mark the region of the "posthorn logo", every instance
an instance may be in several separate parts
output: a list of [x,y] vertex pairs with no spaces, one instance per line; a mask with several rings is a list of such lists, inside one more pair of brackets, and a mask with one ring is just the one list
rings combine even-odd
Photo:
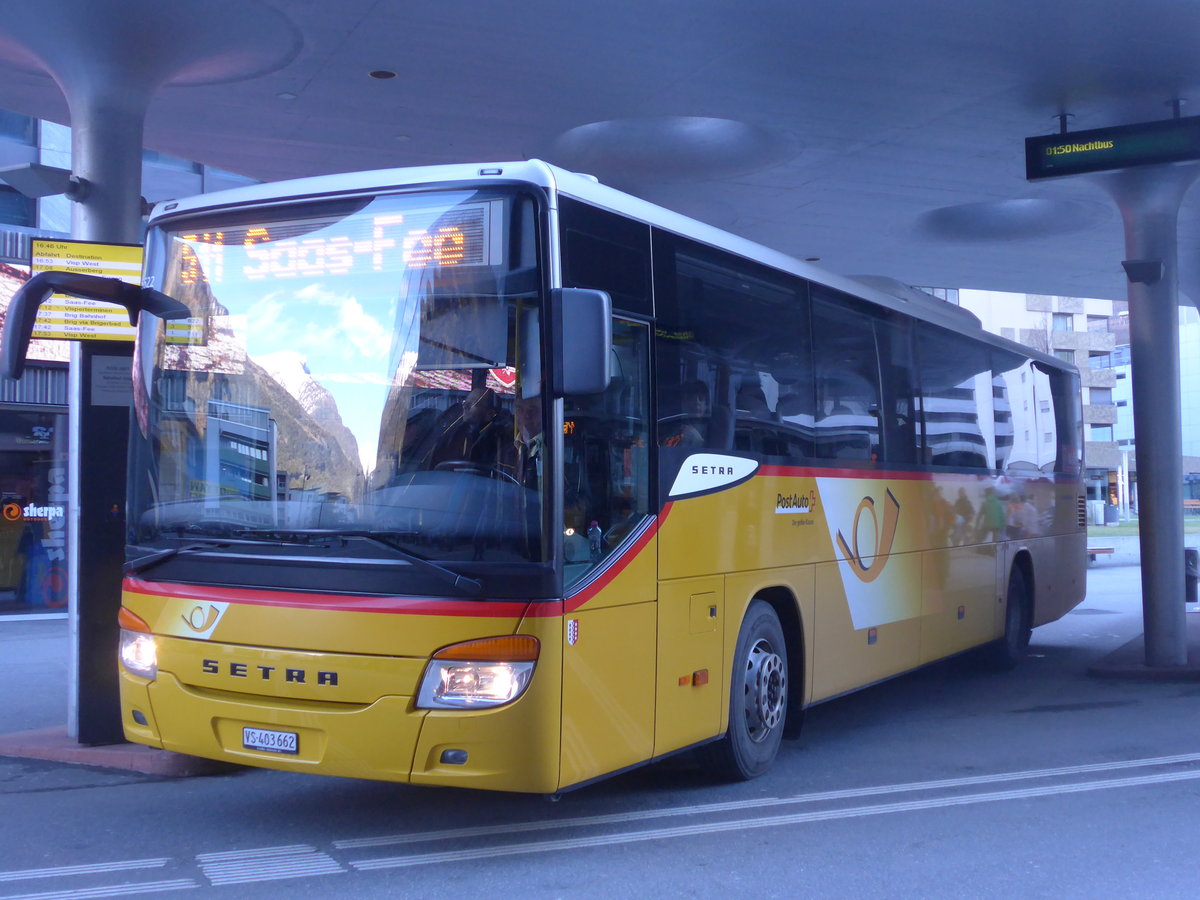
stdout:
[[180,616],[182,622],[194,635],[207,639],[211,636],[220,620],[228,608],[229,602],[209,602],[195,605]]
[[[852,526],[850,543],[839,529],[835,539],[842,556],[858,579],[866,583],[874,582],[881,574],[888,561],[895,538],[901,505],[891,491],[887,490],[885,495],[883,521],[881,530],[874,499],[869,496],[863,498],[856,511]],[[869,514],[873,523],[874,545],[865,555],[858,541],[860,520],[864,512]],[[865,564],[864,555],[872,558],[870,565]]]

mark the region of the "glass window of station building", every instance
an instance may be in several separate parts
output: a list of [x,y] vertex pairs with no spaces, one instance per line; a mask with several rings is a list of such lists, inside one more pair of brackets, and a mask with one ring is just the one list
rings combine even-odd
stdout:
[[[0,379],[0,617],[20,613],[61,613],[66,607],[68,486],[67,345],[55,346],[39,341],[24,379],[16,383]],[[29,276],[29,238],[37,234],[39,203],[0,182],[0,312],[5,311],[13,293]],[[42,161],[39,122],[26,116],[0,110],[0,166]]]
[[65,406],[36,408],[29,404],[0,404],[0,613],[52,611],[65,609],[67,568],[66,514],[68,510],[66,424]]
[[[0,378],[0,621],[23,615],[61,615],[66,613],[69,552],[66,535],[70,510],[68,475],[68,341],[33,341],[24,378],[14,383]],[[63,197],[29,198],[0,181],[0,325],[15,290],[29,278],[30,240],[35,237],[65,238],[70,219],[70,203]],[[0,167],[37,163],[70,169],[70,132],[67,127],[0,110]],[[252,179],[146,149],[143,156],[143,196],[153,202],[255,183]]]
[[[66,530],[69,511],[67,381],[68,346],[65,342],[35,341],[25,376],[17,382],[0,379],[0,616],[22,613],[52,613],[65,611],[68,556]],[[5,311],[13,293],[28,277],[28,267],[6,261],[0,263],[0,307]]]

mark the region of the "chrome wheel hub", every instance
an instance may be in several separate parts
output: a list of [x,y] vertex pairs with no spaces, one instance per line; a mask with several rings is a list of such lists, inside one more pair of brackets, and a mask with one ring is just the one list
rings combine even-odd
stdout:
[[748,734],[752,741],[761,742],[781,723],[784,717],[786,705],[787,680],[785,667],[782,658],[774,652],[767,641],[759,640],[752,648],[748,657],[745,686],[745,711]]

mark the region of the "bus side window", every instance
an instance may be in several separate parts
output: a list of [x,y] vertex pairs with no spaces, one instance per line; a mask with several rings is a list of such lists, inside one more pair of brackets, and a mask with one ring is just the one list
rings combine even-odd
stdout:
[[963,347],[957,335],[931,325],[921,324],[916,328],[916,350],[922,376],[920,396],[923,425],[923,444],[928,462],[935,465],[974,469],[992,469],[996,460],[996,435],[993,413],[994,384],[990,355],[985,347]]
[[[711,451],[730,450],[767,457],[803,457],[811,440],[812,383],[807,283],[736,256],[660,232],[655,237],[656,359],[659,403],[658,444],[664,447],[695,446],[696,431],[702,435],[703,446]],[[788,394],[790,421],[784,421],[777,404]],[[707,393],[705,404],[691,399]]]
[[614,377],[607,391],[598,395],[565,397],[564,405],[564,556],[567,585],[580,578],[617,549],[650,511],[649,466],[650,385],[649,380],[649,328],[644,324],[621,319],[613,319]]
[[672,390],[663,391],[660,402],[659,443],[663,446],[700,447],[709,445],[709,433],[711,406],[709,389],[706,383],[699,379],[693,379]]
[[918,402],[916,384],[918,380],[914,361],[911,329],[908,322],[901,318],[881,315],[875,319],[876,342],[879,355],[881,398],[880,426],[882,430],[883,458],[889,463],[912,464],[918,460],[917,406]]
[[815,430],[818,456],[827,459],[874,461],[880,458],[880,391],[873,321],[868,315],[829,292],[829,299],[813,295],[813,333],[823,336],[813,344],[817,400]]

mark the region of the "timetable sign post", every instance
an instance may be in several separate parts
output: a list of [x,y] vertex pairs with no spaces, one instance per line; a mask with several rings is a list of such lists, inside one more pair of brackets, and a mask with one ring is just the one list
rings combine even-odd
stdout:
[[[55,293],[40,307],[34,326],[32,338],[67,340],[100,340],[133,342],[136,332],[129,322],[128,311],[117,305]],[[116,278],[131,284],[140,284],[143,253],[141,245],[110,244],[71,240],[38,238],[31,241],[31,272],[35,274],[46,271],[61,271]]]

